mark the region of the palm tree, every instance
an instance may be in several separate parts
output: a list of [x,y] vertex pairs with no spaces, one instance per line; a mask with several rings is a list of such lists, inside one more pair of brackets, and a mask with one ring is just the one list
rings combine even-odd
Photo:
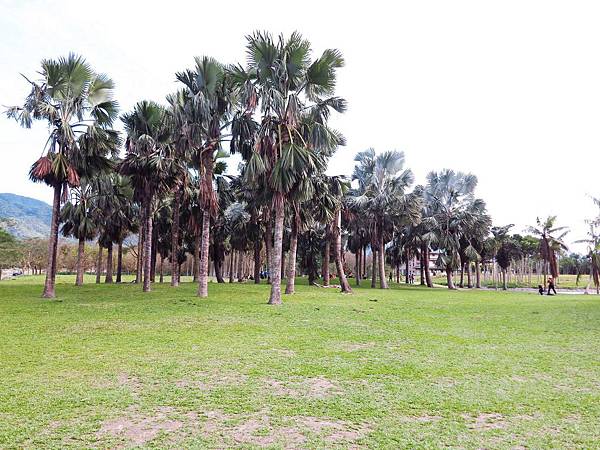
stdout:
[[[425,201],[421,201],[421,220],[417,225],[413,225],[408,228],[408,232],[412,238],[411,240],[418,249],[420,258],[421,274],[421,283],[430,288],[434,288],[430,267],[430,255],[432,246],[436,241],[436,236],[435,229],[437,224],[434,216],[434,212],[430,207],[429,203]],[[413,193],[423,200],[424,192],[424,187],[420,185],[415,188]]]
[[[314,157],[315,153],[329,155],[344,141],[340,134],[328,128],[327,123],[331,109],[340,112],[345,110],[347,104],[344,100],[334,96],[336,80],[336,70],[344,65],[344,61],[338,50],[325,50],[323,55],[311,62],[311,44],[295,31],[287,40],[282,36],[275,42],[270,34],[257,32],[247,38],[248,64],[246,68],[235,66],[230,69],[231,78],[237,87],[241,101],[241,110],[235,115],[232,125],[232,150],[241,152],[247,163],[245,174],[249,181],[261,185],[271,193],[271,206],[274,216],[274,240],[270,259],[271,289],[269,304],[281,304],[281,273],[280,269],[282,252],[285,205],[288,195],[298,181],[318,169]],[[260,106],[260,125],[255,127],[251,118]]]
[[99,238],[98,240],[102,247],[107,249],[107,266],[105,283],[113,283],[113,256],[114,244],[117,244],[117,283],[121,282],[123,241],[128,234],[137,230],[137,225],[134,219],[138,210],[133,206],[133,191],[128,178],[114,172],[109,172],[96,177],[93,183],[95,194],[93,201],[94,207],[93,214],[98,230]]
[[215,158],[221,146],[221,131],[228,123],[231,100],[231,88],[223,66],[214,59],[206,57],[201,58],[197,57],[195,61],[195,66],[193,70],[188,70],[176,74],[177,79],[186,86],[180,94],[179,107],[175,109],[181,131],[180,140],[193,151],[192,159],[199,165],[200,173],[200,202],[203,207],[199,272],[199,281],[197,295],[201,297],[208,297],[208,274],[211,219],[215,217],[218,209],[218,201],[213,184]]
[[[325,188],[319,189],[321,200],[321,211],[328,212],[333,216],[333,220],[329,220],[330,225],[329,229],[332,235],[334,254],[334,259],[337,274],[340,284],[342,293],[352,293],[352,290],[347,280],[343,266],[342,249],[342,212],[344,205],[344,199],[350,187],[350,183],[343,177],[337,176],[322,176],[325,183]],[[330,246],[329,241],[325,245]]]
[[600,295],[600,234],[597,223],[598,219],[595,221],[589,221],[589,229],[587,238],[576,241],[578,243],[586,243],[587,245],[588,256],[590,263],[590,273],[589,280],[584,293],[588,295],[590,286],[593,283],[596,289],[596,293]]
[[557,216],[550,216],[543,220],[536,217],[536,226],[529,227],[527,231],[537,237],[539,241],[539,253],[541,258],[544,262],[543,267],[543,277],[544,286],[546,283],[546,277],[549,270],[553,278],[557,279],[559,274],[556,254],[562,250],[567,250],[567,247],[563,240],[566,234],[569,232],[568,227],[555,227]]
[[[421,210],[417,210],[416,197],[412,196],[408,202],[409,197],[407,191],[408,187],[414,182],[414,177],[410,169],[404,169],[405,156],[403,152],[395,151],[389,151],[376,155],[373,148],[357,153],[355,159],[358,163],[355,167],[353,174],[353,179],[358,181],[358,189],[353,192],[351,198],[351,206],[369,216],[372,232],[374,247],[377,251],[380,284],[380,288],[387,290],[388,286],[385,271],[385,244],[391,238],[394,229],[402,220],[411,223],[419,223]],[[419,209],[421,204],[418,202]]]
[[508,234],[508,232],[513,226],[512,224],[507,226],[497,227],[499,226],[492,227],[491,232],[495,241],[496,255],[496,260],[502,271],[502,286],[503,290],[507,290],[507,272],[513,260],[520,256],[521,251],[518,242],[513,237]]
[[[600,234],[599,230],[600,224],[600,213],[598,216],[591,220],[587,220],[589,230],[587,234],[587,238],[576,241],[578,243],[587,243],[588,256],[590,263],[590,273],[589,280],[584,293],[588,294],[590,286],[593,283],[596,289],[596,293],[600,295]],[[590,197],[596,206],[600,208],[600,198]]]
[[71,190],[71,199],[64,204],[61,210],[60,219],[63,225],[61,230],[64,237],[72,236],[78,240],[78,250],[76,268],[76,280],[75,284],[79,286],[83,285],[83,278],[84,272],[83,261],[85,249],[85,242],[94,238],[97,231],[97,225],[94,219],[93,211],[95,207],[93,200],[96,194],[93,189],[93,183],[89,183],[86,178],[81,178],[79,186]]
[[134,192],[134,198],[141,204],[142,227],[140,239],[143,245],[141,250],[144,276],[143,281],[143,292],[149,292],[152,255],[152,236],[153,202],[157,193],[161,190],[167,189],[170,184],[169,179],[172,168],[169,162],[171,155],[169,144],[170,140],[169,130],[166,120],[166,112],[163,107],[152,101],[141,101],[135,105],[134,109],[121,117],[127,134],[125,159],[121,162],[119,170],[121,174],[129,176]]
[[323,241],[323,237],[324,231],[322,225],[311,221],[305,222],[306,231],[300,233],[298,237],[297,257],[300,262],[301,271],[308,275],[308,281],[309,285],[314,286],[318,277],[318,259],[321,252],[321,245]]
[[[285,294],[291,294],[295,293],[295,281],[297,261],[297,247],[299,233],[303,230],[306,223],[310,221],[306,214],[301,211],[310,211],[311,219],[333,225],[332,223],[335,219],[338,209],[341,213],[342,198],[347,188],[346,182],[339,177],[329,177],[320,173],[319,175],[307,176],[299,179],[295,186],[288,194],[287,198],[290,211],[290,232],[288,265],[286,275],[287,280]],[[328,280],[324,280],[324,284],[327,285]],[[319,165],[324,169],[324,164]]]
[[442,252],[438,258],[438,262],[446,272],[448,289],[455,289],[452,277],[453,271],[460,267],[461,238],[468,239],[467,245],[463,247],[462,252],[471,260],[479,260],[479,255],[470,240],[470,232],[478,222],[488,222],[485,203],[480,199],[474,198],[474,193],[477,183],[477,178],[473,175],[446,169],[439,173],[435,172],[430,172],[427,177],[427,183],[423,192],[424,198],[434,223],[435,244]]
[[119,142],[118,133],[110,128],[117,115],[117,103],[113,100],[114,82],[105,75],[95,72],[83,57],[70,53],[67,57],[43,60],[41,64],[40,78],[37,82],[25,78],[31,86],[31,92],[26,98],[23,106],[10,107],[6,112],[9,118],[13,118],[24,127],[30,128],[34,120],[45,120],[49,126],[49,136],[42,151],[42,156],[31,166],[29,177],[36,182],[43,182],[52,187],[54,191],[46,279],[43,294],[43,298],[54,298],[59,219],[61,200],[68,200],[68,187],[78,187],[81,177],[89,176],[107,165],[106,156],[116,153]]

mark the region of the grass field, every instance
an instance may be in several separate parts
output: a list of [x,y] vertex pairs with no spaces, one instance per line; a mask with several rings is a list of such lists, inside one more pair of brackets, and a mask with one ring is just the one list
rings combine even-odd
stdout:
[[195,285],[187,283],[176,289],[159,284],[146,296],[134,284],[71,286],[73,277],[60,277],[56,301],[40,300],[42,278],[31,277],[0,283],[0,448],[64,447],[307,448],[600,448],[600,299],[594,296],[563,296],[547,297],[515,292],[430,290],[419,287],[394,286],[388,291],[355,288],[354,295],[341,295],[336,290],[308,287],[299,279],[298,294],[286,297],[283,307],[267,307],[268,286],[248,284],[210,284],[210,299],[195,298]]
[[[559,278],[558,289],[581,290],[585,289],[588,282],[589,275],[585,274],[580,276],[578,284],[576,275],[562,274]],[[526,281],[516,283],[514,275],[507,284],[509,288],[528,288],[537,289],[538,285],[543,283],[543,279],[540,275],[539,279],[534,273],[531,279],[531,284]],[[493,280],[487,279],[489,280],[482,280],[482,286],[490,288],[496,287],[501,289],[502,285],[501,281],[495,284],[494,284]],[[446,274],[438,275],[433,278],[433,283],[441,285],[447,285]],[[460,278],[456,275],[454,279],[456,285],[458,285]],[[466,275],[464,281],[466,286]]]

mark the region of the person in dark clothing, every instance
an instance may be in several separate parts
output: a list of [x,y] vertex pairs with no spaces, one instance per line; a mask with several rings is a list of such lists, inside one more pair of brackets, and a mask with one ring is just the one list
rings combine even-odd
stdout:
[[540,284],[539,283],[538,288],[539,295],[543,295],[544,293],[544,289],[542,285]]
[[[549,277],[548,282],[548,288],[547,295],[552,295],[557,294],[557,292],[555,288],[554,281],[552,277]],[[551,290],[553,293],[555,294],[551,294]]]

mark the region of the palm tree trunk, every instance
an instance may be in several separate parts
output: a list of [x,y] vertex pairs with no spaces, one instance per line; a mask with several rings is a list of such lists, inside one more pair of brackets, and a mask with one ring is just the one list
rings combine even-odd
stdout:
[[431,270],[429,270],[429,247],[427,247],[427,249],[425,253],[425,284],[426,282],[428,288],[432,288],[433,286],[433,280],[431,277]]
[[322,277],[324,286],[329,286],[330,274],[329,268],[330,262],[330,242],[329,238],[330,232],[329,225],[327,225],[325,231],[325,244],[323,257],[322,262]]
[[97,261],[96,268],[96,284],[99,284],[100,282],[102,270],[102,266],[103,260],[102,256],[103,252],[103,248],[101,244],[99,242],[98,246],[99,246]]
[[117,266],[116,283],[121,283],[122,281],[122,264],[123,250],[123,246],[122,241],[119,241],[118,246],[117,262]]
[[410,268],[409,265],[410,253],[408,249],[406,249],[405,252],[405,284],[407,284],[408,285],[410,281],[409,272]]
[[362,279],[366,278],[367,274],[367,247],[368,246],[364,245],[362,251],[363,251],[362,258],[361,257],[363,266],[362,269]]
[[456,289],[453,279],[453,270],[449,267],[446,268],[447,281],[448,289],[452,289],[452,290]]
[[271,265],[272,261],[272,223],[270,217],[270,210],[265,224],[265,237],[264,235],[268,272],[267,283],[271,284],[272,269]]
[[288,294],[293,294],[295,291],[296,261],[297,252],[298,232],[298,224],[299,218],[297,212],[293,221],[292,222],[290,238],[290,248],[288,258],[288,267],[286,288],[285,293]]
[[143,292],[151,292],[151,280],[152,246],[153,220],[151,212],[151,204],[152,200],[150,196],[147,196],[145,208],[145,233],[143,261],[144,261],[143,286]]
[[236,252],[232,247],[231,252],[229,266],[229,283],[233,283],[234,279],[234,272],[235,254]]
[[83,272],[84,274],[83,266],[83,262],[85,246],[85,238],[79,238],[78,246],[77,265],[76,286],[80,286],[83,285]]
[[314,259],[312,254],[307,259],[308,281],[310,286],[314,286],[315,284],[316,275],[315,258]]
[[282,251],[281,261],[280,274],[282,280],[286,275],[286,252],[284,251]]
[[355,257],[355,277],[356,285],[360,287],[361,275],[361,267],[362,262],[361,261],[361,256],[362,250],[363,249],[359,248],[356,250]]
[[469,289],[473,287],[472,284],[471,264],[470,262],[469,262],[468,261],[466,265],[467,281],[467,286]]
[[160,255],[159,274],[159,283],[161,283],[161,285],[164,281],[164,258],[162,254]]
[[379,238],[379,251],[377,255],[379,258],[379,289],[388,289],[387,279],[385,275],[385,245],[383,241],[383,233]]
[[507,290],[507,284],[506,273],[506,269],[503,268],[502,271],[502,284],[503,290]]
[[260,270],[261,260],[260,255],[262,243],[260,239],[258,238],[257,238],[254,243],[254,283],[256,284],[260,284]]
[[173,256],[171,259],[171,286],[175,287],[179,287],[179,278],[177,275],[179,247],[180,212],[180,189],[178,185],[174,190],[173,208],[171,236],[171,253]]
[[426,243],[422,243],[421,246],[421,252],[423,255],[423,268],[425,271],[425,283],[427,287],[432,288],[433,286],[433,281],[431,278],[431,272],[429,269],[429,247]]
[[279,193],[276,193],[273,202],[273,207],[275,211],[274,240],[272,255],[272,267],[271,292],[268,304],[273,305],[278,305],[282,303],[281,296],[281,273],[280,268],[282,252],[283,231],[284,221],[284,210],[285,208],[283,194]]
[[144,222],[142,213],[142,226],[138,235],[137,251],[136,266],[136,274],[135,283],[138,284],[142,282],[142,272],[143,250],[143,242],[144,228],[143,224]]
[[481,287],[481,266],[479,262],[477,261],[475,265],[476,267],[476,288],[480,289]]
[[237,281],[239,282],[243,282],[243,266],[245,253],[246,252],[240,251],[238,255],[237,266]]
[[217,280],[217,283],[224,283],[225,281],[223,278],[223,266],[224,260],[222,259],[218,259],[220,260],[215,260],[213,264],[214,268],[215,276]]
[[371,288],[375,288],[376,286],[377,274],[377,259],[378,261],[377,252],[372,246],[372,263],[371,284]]
[[158,234],[156,229],[154,229],[152,234],[151,247],[151,260],[150,281],[153,283],[155,280],[155,276],[157,257],[157,248]]
[[424,274],[424,256],[423,245],[421,245],[420,260],[419,265],[420,263],[420,285],[425,285]]
[[145,217],[144,208],[142,204],[140,216],[140,229],[138,237],[138,259],[137,264],[136,283],[143,284],[144,253],[145,231]]
[[[208,211],[204,211],[202,218],[202,231],[201,235],[200,258],[198,269],[198,288],[197,295],[204,298],[208,296],[208,279],[209,257],[210,233],[210,215]],[[212,181],[212,174],[211,179]]]
[[48,243],[48,259],[44,289],[42,295],[43,298],[55,298],[55,279],[57,270],[56,265],[59,220],[60,212],[60,202],[62,191],[62,184],[57,184],[54,188],[54,190],[50,235]]
[[332,229],[334,237],[334,255],[336,267],[337,272],[340,283],[342,293],[352,293],[352,290],[347,280],[343,266],[342,257],[341,228],[341,209],[337,211]]
[[547,274],[548,270],[547,269],[548,265],[546,260],[544,260],[543,263],[543,285],[545,288],[547,281]]
[[193,282],[199,282],[200,262],[200,258],[201,236],[199,232],[196,225],[194,228],[194,254],[193,258],[194,260],[193,267],[194,265],[193,272]]
[[108,245],[107,250],[107,266],[106,264],[107,269],[106,270],[105,283],[112,284],[113,282],[113,244],[112,242]]

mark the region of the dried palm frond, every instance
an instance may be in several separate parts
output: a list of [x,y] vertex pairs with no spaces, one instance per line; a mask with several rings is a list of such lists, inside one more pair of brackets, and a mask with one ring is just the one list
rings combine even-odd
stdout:
[[77,171],[71,166],[69,166],[67,172],[67,180],[70,187],[78,187],[80,184],[80,178]]
[[48,156],[42,156],[33,164],[30,170],[30,178],[35,181],[42,181],[51,173],[52,169],[52,162]]

